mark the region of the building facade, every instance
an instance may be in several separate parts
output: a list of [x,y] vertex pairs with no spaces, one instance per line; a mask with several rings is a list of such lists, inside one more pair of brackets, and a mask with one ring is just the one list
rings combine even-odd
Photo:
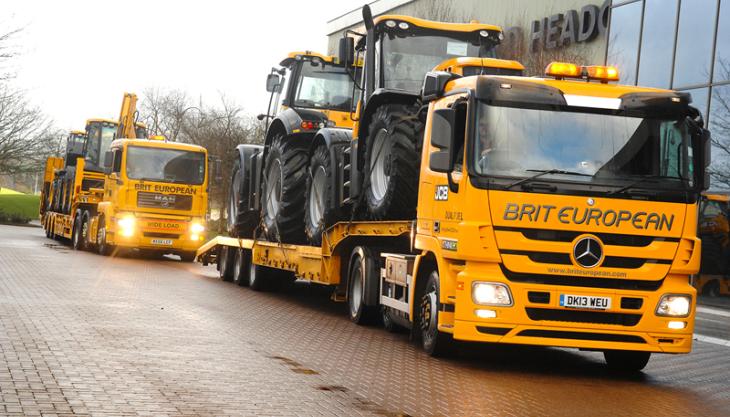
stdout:
[[[730,0],[554,0],[550,1],[516,0],[381,0],[370,3],[374,14],[401,14],[442,21],[465,22],[473,20],[502,26],[506,36],[503,56],[523,61],[528,69],[528,75],[538,75],[547,60],[569,60],[584,64],[608,64],[617,66],[621,73],[621,83],[679,90],[691,93],[694,105],[701,111],[711,131],[716,145],[713,154],[714,188],[730,188],[730,58]],[[339,40],[346,30],[363,31],[359,9],[330,20],[327,27],[329,53],[336,53]]]

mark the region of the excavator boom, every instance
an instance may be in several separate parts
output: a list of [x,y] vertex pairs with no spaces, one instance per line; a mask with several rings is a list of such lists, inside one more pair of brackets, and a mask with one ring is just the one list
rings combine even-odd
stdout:
[[124,96],[119,118],[119,123],[116,138],[136,138],[137,136],[135,128],[135,120],[137,97],[135,93],[125,93]]

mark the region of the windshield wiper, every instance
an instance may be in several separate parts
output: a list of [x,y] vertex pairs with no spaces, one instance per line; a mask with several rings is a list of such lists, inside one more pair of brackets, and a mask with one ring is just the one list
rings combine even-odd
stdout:
[[521,179],[506,186],[505,189],[508,190],[514,187],[531,181],[545,175],[554,174],[570,175],[585,176],[592,177],[592,175],[588,174],[570,171],[558,169],[542,170],[529,169],[525,171],[532,172],[538,172],[535,175]]
[[607,193],[607,195],[613,195],[621,193],[626,191],[636,186],[649,180],[654,180],[663,178],[667,178],[665,176],[657,175],[646,175],[637,180],[618,189]]

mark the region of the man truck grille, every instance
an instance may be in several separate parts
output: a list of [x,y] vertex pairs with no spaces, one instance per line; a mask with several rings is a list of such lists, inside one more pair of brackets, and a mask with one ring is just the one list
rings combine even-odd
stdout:
[[138,192],[137,197],[137,203],[138,207],[147,208],[154,208],[180,210],[190,210],[192,207],[192,196],[186,195],[167,194],[143,192]]

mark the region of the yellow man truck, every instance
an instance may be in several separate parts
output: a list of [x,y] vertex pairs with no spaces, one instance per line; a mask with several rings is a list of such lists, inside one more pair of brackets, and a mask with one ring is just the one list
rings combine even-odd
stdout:
[[[41,210],[42,223],[48,236],[69,239],[75,249],[95,250],[104,255],[112,254],[116,248],[135,248],[147,253],[158,254],[171,253],[179,255],[184,261],[191,261],[203,240],[208,197],[208,162],[207,151],[199,146],[138,137],[144,134],[144,126],[134,122],[136,97],[126,93],[119,121],[89,120],[82,154],[67,153],[66,163],[59,158],[49,158],[46,164]],[[62,179],[71,183],[63,192],[56,192]]]
[[[324,210],[347,207],[351,216],[326,225],[318,245],[273,240],[256,233],[253,238],[218,237],[199,248],[198,257],[204,263],[217,262],[221,275],[233,274],[235,282],[259,290],[293,277],[332,287],[335,300],[346,300],[351,321],[366,324],[379,316],[386,328],[407,327],[430,355],[448,354],[454,340],[567,347],[602,351],[609,367],[632,371],[643,369],[652,353],[686,353],[691,350],[696,293],[688,278],[699,270],[701,248],[697,233],[697,201],[708,184],[709,134],[686,93],[613,84],[619,77],[617,68],[553,62],[542,79],[515,75],[422,70],[425,74],[415,95],[414,65],[437,67],[441,61],[425,53],[442,53],[442,60],[452,59],[454,53],[489,58],[500,37],[499,28],[487,25],[438,23],[402,16],[383,16],[373,20],[366,6],[363,12],[367,33],[356,49],[365,50],[364,81],[355,126],[347,148],[329,154],[334,158],[325,169],[325,188],[309,188],[307,198],[319,200]],[[345,132],[324,128],[317,133],[321,146],[329,146],[326,137]],[[393,62],[408,63],[409,71],[393,77]],[[346,63],[352,50],[346,40],[340,50]],[[263,171],[262,188],[271,179]]]

